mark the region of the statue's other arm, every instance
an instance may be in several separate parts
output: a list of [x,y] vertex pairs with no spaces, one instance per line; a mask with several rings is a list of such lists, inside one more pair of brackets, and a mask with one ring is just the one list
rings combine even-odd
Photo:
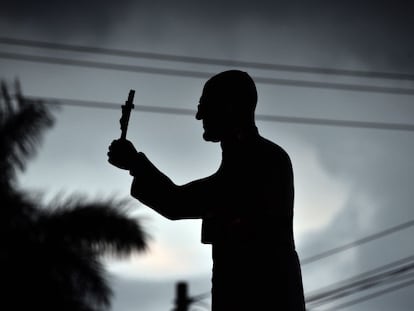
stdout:
[[154,166],[143,153],[139,153],[133,167],[130,170],[130,174],[134,177],[131,188],[131,195],[163,216],[171,220],[186,219],[194,219],[203,218],[206,212],[207,206],[205,198],[208,194],[209,182],[209,178],[197,180],[181,186],[177,185],[169,178]]

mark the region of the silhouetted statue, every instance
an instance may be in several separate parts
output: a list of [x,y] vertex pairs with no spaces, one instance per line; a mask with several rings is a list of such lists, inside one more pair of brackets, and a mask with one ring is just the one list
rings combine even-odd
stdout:
[[196,118],[203,121],[204,135],[205,141],[220,142],[222,149],[222,162],[217,172],[210,176],[179,186],[175,184],[152,164],[143,153],[137,152],[131,142],[120,139],[112,142],[108,152],[109,162],[120,168],[129,170],[130,174],[134,177],[131,190],[132,196],[170,220],[188,219],[202,219],[202,243],[212,244],[213,269],[212,286],[212,311],[265,310],[305,311],[300,265],[295,248],[293,230],[293,212],[294,190],[292,166],[288,154],[278,145],[260,136],[255,125],[254,114],[257,101],[257,94],[254,82],[247,73],[235,69],[214,75],[205,85],[199,103]]

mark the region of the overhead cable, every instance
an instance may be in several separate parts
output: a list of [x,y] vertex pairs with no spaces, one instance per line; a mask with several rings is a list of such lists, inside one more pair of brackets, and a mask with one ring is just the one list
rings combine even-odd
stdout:
[[[36,55],[5,52],[0,52],[0,58],[21,61],[52,64],[81,67],[130,72],[159,75],[193,78],[207,79],[211,77],[216,73],[201,71],[197,71],[145,66],[105,62],[54,57]],[[347,91],[402,95],[414,95],[414,88],[405,88],[357,84],[301,80],[253,76],[255,82],[259,84],[297,87]]]
[[228,59],[222,59],[202,57],[187,56],[172,54],[158,53],[117,49],[62,43],[23,39],[7,37],[0,37],[0,43],[17,46],[31,47],[47,49],[87,53],[145,59],[196,64],[246,68],[273,71],[331,75],[370,78],[375,78],[399,80],[409,80],[414,81],[414,74],[407,73],[385,72],[362,70],[354,70],[334,68],[309,66],[292,65],[269,63],[261,62],[243,61]]
[[361,302],[400,288],[411,285],[414,280],[414,256],[407,257],[366,272],[335,284],[306,295],[306,305],[311,309],[321,306],[334,303],[346,297],[354,295],[360,295],[363,291],[367,291],[377,287],[385,287],[385,288],[370,294],[339,304],[334,305],[333,310],[337,310],[349,305]]
[[376,233],[354,241],[331,249],[323,252],[316,255],[305,258],[301,261],[301,265],[305,265],[319,260],[321,259],[338,253],[349,249],[378,239],[397,232],[408,228],[414,226],[414,219],[409,221],[405,222],[387,229],[380,231]]
[[[314,118],[287,116],[282,116],[262,114],[256,114],[256,120],[258,121],[282,123],[323,126],[354,128],[382,130],[404,131],[413,132],[414,130],[414,124],[400,123],[375,122],[344,120],[321,118]],[[46,104],[50,104],[62,106],[69,106],[85,108],[100,109],[113,109],[117,110],[121,109],[119,104],[85,100],[61,98],[41,97],[36,97],[28,96],[29,99],[44,101]],[[180,108],[140,105],[135,105],[135,110],[150,113],[178,115],[195,116],[196,110],[185,108]]]

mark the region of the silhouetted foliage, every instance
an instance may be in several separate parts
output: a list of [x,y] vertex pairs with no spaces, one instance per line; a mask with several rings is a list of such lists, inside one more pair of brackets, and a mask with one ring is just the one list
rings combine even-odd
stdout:
[[12,96],[9,92],[4,80],[1,84],[0,109],[0,170],[2,173],[0,177],[0,182],[11,185],[15,180],[17,169],[24,170],[27,160],[36,153],[38,145],[41,141],[44,130],[53,125],[53,118],[50,111],[41,102],[29,100],[24,98],[21,93],[18,81],[15,87],[16,95]]
[[127,202],[123,200],[110,200],[92,201],[78,195],[54,201],[47,206],[42,206],[40,200],[17,188],[16,173],[25,169],[28,160],[35,154],[45,130],[53,125],[53,115],[42,102],[27,100],[22,96],[18,82],[15,87],[16,95],[12,96],[4,82],[1,85],[0,108],[0,259],[0,271],[2,283],[0,293],[2,309],[15,310],[32,310],[95,311],[107,309],[110,305],[111,290],[100,257],[106,254],[123,257],[135,251],[145,251],[147,236],[139,222],[128,217],[126,208]]

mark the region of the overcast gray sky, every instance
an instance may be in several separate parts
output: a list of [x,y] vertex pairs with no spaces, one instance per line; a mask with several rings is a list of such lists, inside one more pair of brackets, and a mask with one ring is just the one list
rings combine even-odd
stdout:
[[[410,1],[188,1],[120,1],[109,3],[98,1],[1,1],[0,37],[6,37],[188,56],[283,64],[412,74],[414,70],[413,5]],[[261,134],[281,145],[291,155],[295,176],[295,235],[299,256],[303,259],[326,250],[413,219],[414,148],[412,131],[369,129],[257,121]],[[92,197],[106,195],[128,196],[131,177],[106,163],[106,149],[112,139],[119,137],[119,110],[65,107],[56,112],[56,125],[48,134],[38,155],[21,179],[22,187],[44,192],[50,197],[61,191],[86,193]],[[113,275],[114,311],[159,311],[171,309],[174,297],[174,282],[188,279],[193,295],[209,291],[211,264],[210,247],[200,244],[200,221],[169,222],[136,201],[136,216],[142,218],[152,237],[150,252],[126,260],[108,261],[108,268]],[[86,100],[123,104],[131,88],[136,90],[135,105],[195,109],[205,79],[149,74],[18,61],[0,58],[0,78],[10,81],[18,76],[26,95]],[[259,99],[258,114],[371,122],[414,124],[414,96],[275,85],[258,83]],[[179,184],[211,174],[217,169],[220,159],[219,145],[203,142],[201,125],[192,116],[149,113],[133,111],[128,136],[162,170]],[[302,267],[306,293],[354,275],[413,254],[413,228],[409,229]],[[174,69],[215,73],[229,68],[224,66],[198,65],[31,48],[0,44],[0,51]],[[248,71],[252,76],[405,88],[414,88],[413,80],[371,79],[281,72],[241,68]],[[414,305],[412,298],[413,287],[408,287],[343,309],[353,311],[412,310]]]

